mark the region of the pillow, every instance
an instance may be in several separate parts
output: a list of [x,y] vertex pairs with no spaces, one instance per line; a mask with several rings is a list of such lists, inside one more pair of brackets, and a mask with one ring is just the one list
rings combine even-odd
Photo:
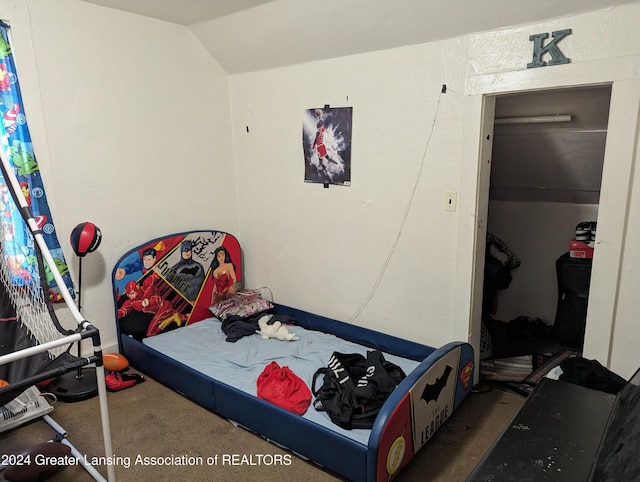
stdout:
[[274,308],[273,304],[261,297],[256,291],[250,290],[243,290],[238,292],[229,298],[210,305],[209,309],[215,317],[223,321],[230,316],[238,316],[242,318],[249,317]]

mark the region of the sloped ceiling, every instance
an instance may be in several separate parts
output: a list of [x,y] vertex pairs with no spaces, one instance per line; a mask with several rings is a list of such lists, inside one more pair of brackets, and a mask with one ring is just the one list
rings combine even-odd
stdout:
[[267,3],[274,0],[94,0],[88,0],[86,2],[120,10],[187,26],[198,23],[223,17]]
[[515,25],[530,23],[563,16],[609,8],[628,3],[636,3],[640,0],[487,0],[483,1],[451,0],[440,2],[429,0],[136,0],[82,0],[87,2],[188,26],[211,54],[229,74],[234,74],[416,44]]

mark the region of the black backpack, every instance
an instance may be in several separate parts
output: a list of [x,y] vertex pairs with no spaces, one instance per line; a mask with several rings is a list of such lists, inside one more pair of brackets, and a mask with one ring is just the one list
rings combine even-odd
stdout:
[[[385,360],[383,355],[379,350],[368,351],[366,359],[362,354],[346,354],[334,352],[329,361],[328,366],[318,369],[314,375],[312,385],[312,390],[315,397],[314,406],[317,411],[326,411],[332,422],[347,430],[358,428],[371,429],[380,409],[395,387],[407,376],[399,366]],[[320,375],[324,375],[324,382],[320,388],[316,390],[316,381]]]

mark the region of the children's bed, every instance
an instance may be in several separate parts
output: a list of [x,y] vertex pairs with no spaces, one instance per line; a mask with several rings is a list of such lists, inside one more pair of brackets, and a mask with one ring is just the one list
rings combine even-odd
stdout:
[[[113,283],[119,347],[132,366],[210,410],[350,480],[391,480],[407,464],[457,408],[471,390],[473,381],[473,349],[467,342],[453,342],[434,348],[273,302],[268,312],[290,322],[287,327],[299,340],[263,339],[260,335],[243,332],[240,336],[212,314],[209,307],[242,288],[242,253],[237,238],[227,233],[211,230],[178,233],[151,240],[125,253],[113,269]],[[311,389],[315,370],[326,367],[333,352],[366,354],[370,350],[380,350],[386,360],[401,367],[406,376],[386,400],[371,429],[346,430],[331,422],[326,412],[316,410],[313,403],[302,416],[257,397],[256,380],[271,361],[287,367]]]

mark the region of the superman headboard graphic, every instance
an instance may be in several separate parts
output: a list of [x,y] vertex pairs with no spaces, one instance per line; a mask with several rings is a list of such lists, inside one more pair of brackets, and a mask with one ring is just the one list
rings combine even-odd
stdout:
[[126,334],[139,339],[194,323],[211,316],[209,305],[229,296],[242,287],[242,267],[241,248],[236,238],[228,233],[217,231],[192,231],[159,238],[129,251],[117,262],[112,274],[117,322],[120,334]]

